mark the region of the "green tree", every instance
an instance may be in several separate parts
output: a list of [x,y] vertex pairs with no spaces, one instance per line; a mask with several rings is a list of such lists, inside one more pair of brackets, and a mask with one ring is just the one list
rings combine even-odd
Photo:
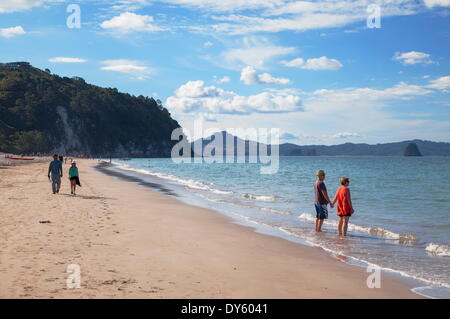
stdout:
[[47,152],[51,150],[51,146],[48,140],[42,132],[36,131],[26,131],[20,132],[14,134],[13,138],[14,140],[13,144],[15,152],[19,154],[30,154],[42,152]]

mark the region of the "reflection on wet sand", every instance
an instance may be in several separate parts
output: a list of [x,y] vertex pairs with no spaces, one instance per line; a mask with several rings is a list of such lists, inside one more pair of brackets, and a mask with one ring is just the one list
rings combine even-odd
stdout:
[[123,173],[118,172],[108,168],[114,167],[114,165],[106,162],[101,162],[94,167],[98,170],[103,173],[120,179],[126,181],[133,182],[146,187],[150,188],[155,189],[163,193],[174,196],[178,196],[176,193],[160,184],[146,181],[140,178],[134,176],[130,176]]

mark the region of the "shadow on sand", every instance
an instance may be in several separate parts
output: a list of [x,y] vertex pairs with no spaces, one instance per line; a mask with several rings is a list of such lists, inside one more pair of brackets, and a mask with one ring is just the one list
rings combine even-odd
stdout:
[[99,196],[94,196],[78,195],[78,194],[75,196],[71,194],[61,193],[59,194],[64,196],[71,197],[85,199],[100,199],[109,200],[113,199],[114,200],[115,198]]

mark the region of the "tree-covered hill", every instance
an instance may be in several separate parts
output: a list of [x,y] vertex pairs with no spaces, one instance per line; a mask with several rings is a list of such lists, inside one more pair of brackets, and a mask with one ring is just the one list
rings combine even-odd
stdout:
[[27,63],[0,63],[0,151],[27,154],[57,152],[63,154],[91,156],[118,156],[163,157],[170,156],[170,150],[176,141],[171,141],[171,132],[179,126],[159,101],[143,96],[136,97],[129,94],[121,93],[112,88],[104,88],[88,84],[81,78],[61,77],[33,67]]

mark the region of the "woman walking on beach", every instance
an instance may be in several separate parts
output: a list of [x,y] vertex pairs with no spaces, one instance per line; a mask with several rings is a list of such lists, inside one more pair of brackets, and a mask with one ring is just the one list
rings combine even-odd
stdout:
[[354,212],[351,199],[350,189],[348,187],[350,182],[348,177],[341,177],[340,180],[341,185],[338,189],[332,203],[333,207],[337,201],[337,214],[339,217],[339,221],[338,226],[339,236],[346,236],[347,232],[349,218]]
[[73,160],[69,169],[69,177],[71,185],[71,194],[76,195],[76,185],[82,186],[81,185],[79,180],[78,169],[76,165],[76,161]]

